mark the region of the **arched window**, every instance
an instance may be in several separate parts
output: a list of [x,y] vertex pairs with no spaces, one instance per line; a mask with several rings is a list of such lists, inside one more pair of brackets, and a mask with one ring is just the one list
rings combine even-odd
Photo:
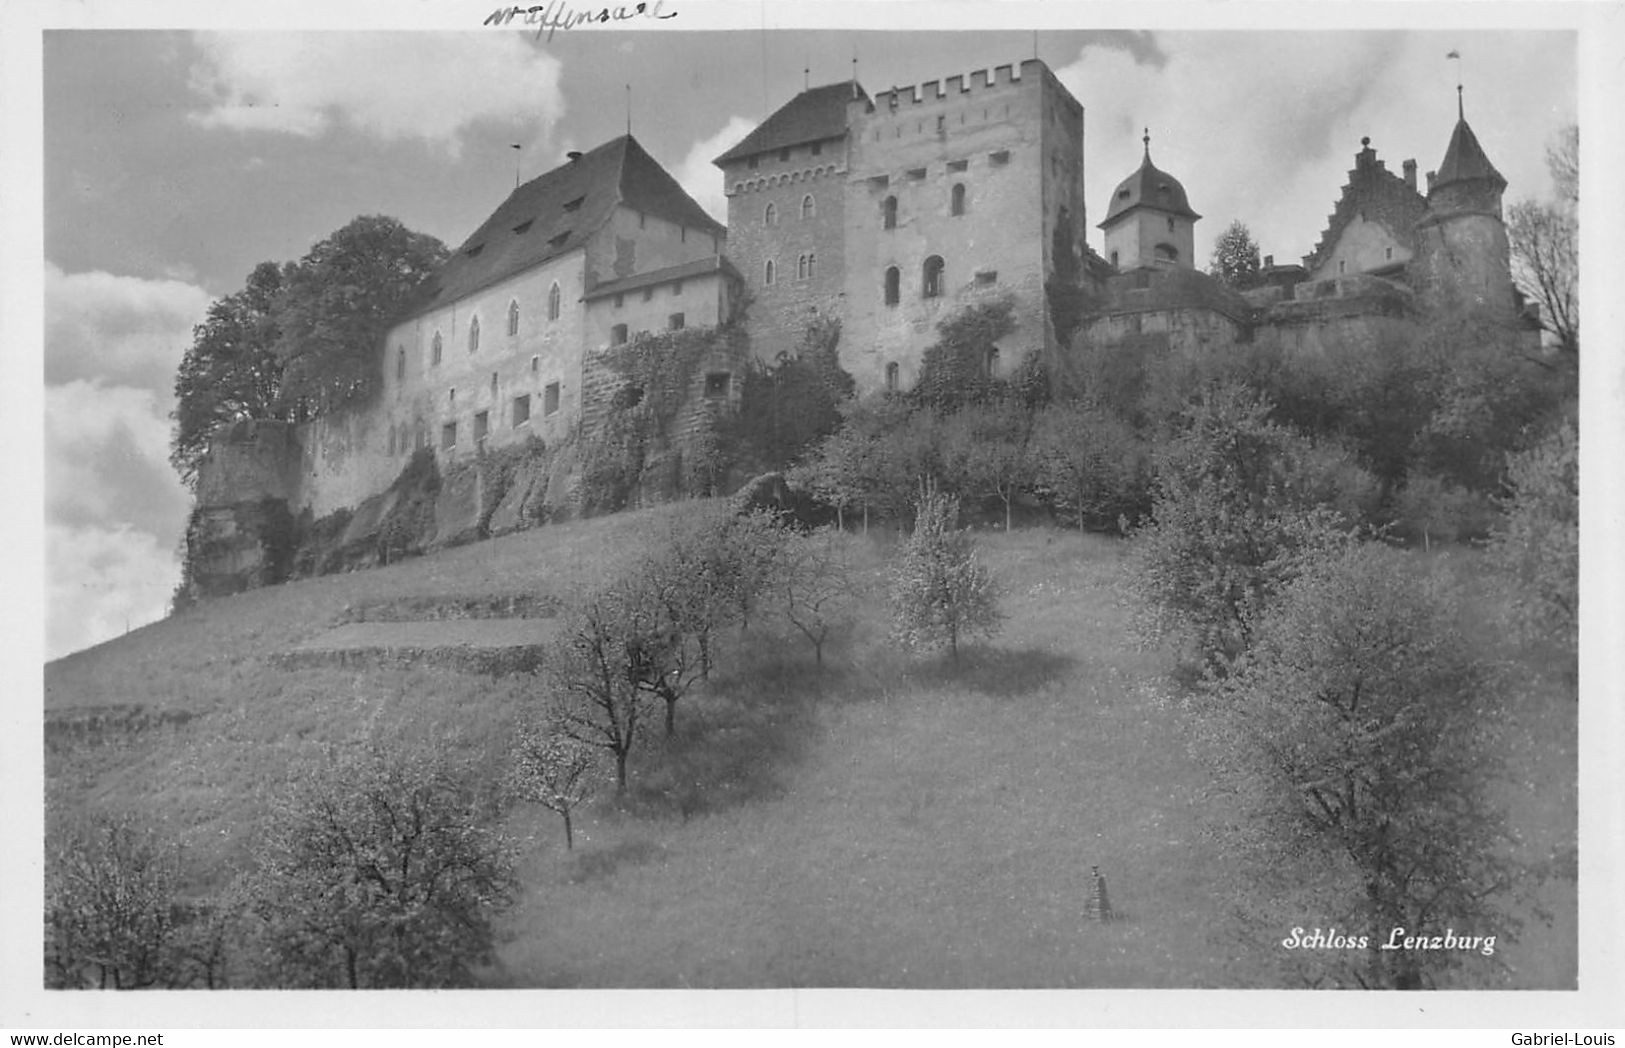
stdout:
[[550,288],[548,300],[548,320],[557,320],[560,315],[560,305],[561,295],[558,283],[554,282]]
[[899,371],[899,365],[895,362],[891,362],[886,365],[885,372],[885,388],[889,391],[896,391],[898,387]]
[[897,221],[897,198],[889,195],[883,202],[882,208],[883,220],[883,228],[887,230],[895,229]]
[[403,346],[397,346],[396,376],[397,380],[404,380],[406,372],[406,354]]
[[1154,249],[1154,256],[1156,261],[1170,263],[1178,262],[1178,252],[1173,246],[1163,243],[1158,243]]
[[951,216],[961,216],[965,214],[966,188],[963,183],[954,183],[951,192]]
[[508,313],[508,335],[513,336],[518,335],[519,325],[519,307],[517,301],[514,300],[510,302]]
[[1167,227],[1169,232],[1171,233],[1176,231],[1176,222],[1174,217],[1167,217]]
[[1118,251],[1114,250],[1110,253],[1110,263],[1115,268],[1119,266],[1119,255]]
[[436,331],[432,339],[431,350],[431,362],[436,365],[441,364],[443,344],[441,333]]
[[770,226],[776,224],[776,204],[770,203],[766,205],[764,212],[764,225]]
[[477,315],[471,319],[468,338],[468,348],[471,353],[478,349],[480,328]]
[[988,377],[996,377],[1000,354],[998,346],[990,346],[984,355],[983,366],[984,374]]
[[797,281],[803,281],[807,279],[808,273],[808,257],[805,253],[798,256]]
[[922,291],[923,297],[930,298],[939,297],[942,292],[944,261],[940,256],[933,255],[927,258],[923,267]]
[[801,219],[806,220],[815,217],[816,210],[813,196],[809,194],[803,197],[801,205]]
[[900,299],[900,270],[895,265],[886,269],[884,279],[884,301],[886,305],[897,305]]
[[776,269],[774,261],[770,259],[765,262],[764,269],[764,286],[770,286],[775,283],[776,273]]
[[807,256],[807,278],[810,280],[815,277],[816,263],[816,253],[809,253]]

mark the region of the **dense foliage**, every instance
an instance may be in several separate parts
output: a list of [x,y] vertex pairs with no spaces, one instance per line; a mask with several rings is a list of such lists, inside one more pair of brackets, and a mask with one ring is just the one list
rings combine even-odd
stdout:
[[1244,290],[1258,284],[1261,263],[1259,249],[1247,226],[1238,219],[1232,221],[1215,240],[1208,271],[1209,275],[1238,290]]
[[1579,566],[1579,480],[1577,428],[1571,419],[1536,446],[1511,458],[1507,473],[1507,494],[1503,501],[1504,516],[1494,529],[1489,545],[1490,560],[1510,584],[1509,604],[1516,636],[1552,641],[1572,659],[1577,654]]
[[1526,873],[1506,857],[1511,840],[1490,791],[1497,778],[1499,707],[1496,677],[1451,625],[1460,599],[1392,550],[1366,543],[1316,561],[1283,588],[1278,600],[1257,623],[1253,654],[1224,690],[1239,715],[1244,747],[1257,749],[1264,774],[1278,794],[1282,834],[1331,864],[1336,893],[1324,922],[1369,935],[1363,949],[1328,952],[1332,979],[1365,988],[1410,989],[1436,985],[1441,974],[1464,963],[1490,964],[1494,948],[1426,950],[1383,948],[1396,935],[1494,935],[1504,943],[1519,925],[1509,908]]
[[508,843],[489,827],[494,812],[440,756],[368,752],[342,758],[280,798],[260,843],[258,867],[249,880],[252,962],[259,984],[287,988],[432,988],[470,985],[476,968],[494,959],[494,918],[512,903],[515,886]]

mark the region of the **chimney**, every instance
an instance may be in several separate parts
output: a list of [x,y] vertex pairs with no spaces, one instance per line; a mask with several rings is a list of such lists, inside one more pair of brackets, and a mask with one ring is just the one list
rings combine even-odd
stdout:
[[1407,185],[1412,191],[1416,191],[1417,187],[1417,165],[1415,159],[1408,159],[1403,161],[1402,167],[1404,180]]
[[576,150],[567,151],[567,159],[572,162],[579,160],[584,155],[583,152]]
[[1264,255],[1263,265],[1265,269],[1272,268],[1274,267],[1273,255]]
[[1437,171],[1429,171],[1426,175],[1428,193],[1430,196],[1434,188],[1437,175]]

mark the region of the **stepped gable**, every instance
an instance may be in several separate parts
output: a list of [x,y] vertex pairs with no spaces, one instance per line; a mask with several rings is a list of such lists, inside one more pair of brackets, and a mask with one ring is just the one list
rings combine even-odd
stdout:
[[1177,179],[1155,167],[1149,157],[1149,133],[1145,141],[1145,152],[1141,167],[1117,186],[1113,193],[1106,217],[1096,228],[1105,228],[1119,217],[1138,207],[1146,207],[1188,218],[1194,221],[1202,217],[1190,207],[1185,189]]
[[860,85],[853,81],[845,81],[806,90],[795,96],[737,144],[712,162],[719,166],[753,155],[811,142],[843,137],[847,130],[847,103],[853,99],[867,97]]
[[1336,246],[1346,227],[1357,217],[1380,224],[1407,250],[1415,251],[1415,226],[1426,215],[1427,203],[1414,186],[1414,161],[1406,161],[1407,178],[1402,178],[1387,170],[1367,138],[1362,138],[1362,149],[1356,156],[1356,167],[1348,172],[1348,180],[1313,252],[1303,258],[1303,269],[1312,274]]
[[461,298],[532,267],[581,248],[621,204],[722,238],[726,229],[709,216],[631,135],[618,137],[518,187],[430,279],[405,313],[404,319]]

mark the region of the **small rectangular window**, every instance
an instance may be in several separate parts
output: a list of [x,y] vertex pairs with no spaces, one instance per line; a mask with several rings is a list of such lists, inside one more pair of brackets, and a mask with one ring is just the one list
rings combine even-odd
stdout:
[[779,159],[781,162],[790,160],[791,154],[791,150],[788,146],[779,151]]
[[672,295],[675,297],[681,295],[683,290],[683,281],[677,279],[672,286]]
[[927,168],[911,169],[908,173],[909,178],[916,181],[923,180],[926,176],[927,172]]
[[456,436],[457,426],[456,422],[449,422],[442,425],[441,440],[441,445],[442,449],[450,449],[456,447]]
[[996,283],[997,279],[997,271],[980,271],[975,274],[975,281],[981,285],[990,285]]
[[530,362],[530,369],[533,374],[539,372],[539,355],[533,355]]
[[951,161],[947,164],[949,172],[963,172],[967,170],[968,166],[968,160],[957,160]]
[[531,399],[529,394],[514,397],[512,408],[512,424],[515,429],[529,422]]
[[615,294],[613,301],[613,307],[617,309],[622,308],[624,304],[624,294]]
[[584,194],[562,204],[564,210],[573,212],[579,209],[584,201]]
[[654,290],[653,286],[645,288],[643,292],[643,301],[646,302],[652,301]]
[[685,326],[685,316],[681,311],[670,315],[668,321],[668,330],[682,330]]
[[750,156],[747,162],[749,168],[753,170],[758,168],[758,156]]
[[534,219],[528,219],[512,228],[515,234],[523,234],[529,230],[533,225]]
[[611,345],[617,345],[626,344],[629,331],[625,323],[614,325],[611,330]]
[[498,372],[491,372],[490,385],[493,396],[498,392]]
[[559,410],[560,396],[560,385],[557,381],[547,385],[544,390],[544,402],[543,406],[544,416],[551,416]]
[[814,142],[811,146],[811,155],[816,156],[821,155],[823,142]]
[[480,411],[474,415],[474,429],[473,436],[476,443],[480,442],[485,440],[488,434],[489,414],[487,411]]
[[1010,158],[1010,154],[1008,150],[995,151],[989,155],[990,162],[996,166],[1002,166],[1007,164]]
[[729,394],[731,383],[731,374],[727,372],[711,372],[706,375],[705,386],[705,397],[710,398],[726,398]]

